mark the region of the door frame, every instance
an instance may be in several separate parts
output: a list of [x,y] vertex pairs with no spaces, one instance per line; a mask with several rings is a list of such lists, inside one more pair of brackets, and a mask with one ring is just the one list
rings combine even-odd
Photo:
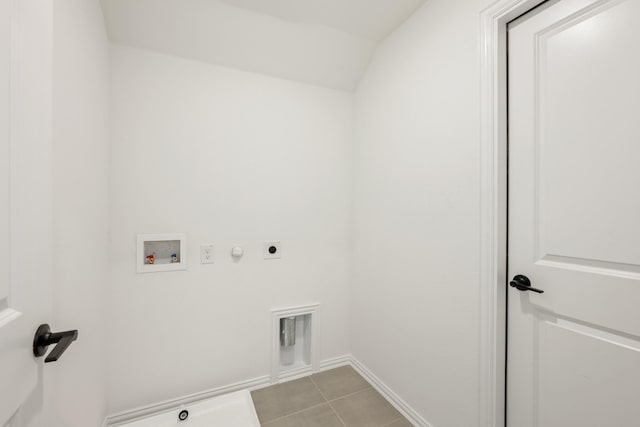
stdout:
[[480,207],[480,262],[479,351],[479,427],[505,427],[506,394],[507,269],[507,100],[507,23],[547,0],[498,0],[480,13],[480,56],[481,86]]

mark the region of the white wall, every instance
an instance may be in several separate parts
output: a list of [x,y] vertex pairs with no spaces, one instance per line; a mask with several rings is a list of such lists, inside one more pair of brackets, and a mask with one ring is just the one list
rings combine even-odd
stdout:
[[[107,19],[110,39],[118,44],[152,50],[176,56],[272,76],[340,89],[353,89],[366,66],[376,45],[376,39],[323,25],[322,16],[316,13],[313,20],[306,17],[285,19],[231,4],[226,1],[192,0],[102,0]],[[311,2],[299,2],[293,7],[281,3],[258,1],[269,11],[288,10],[307,10],[314,7]],[[336,2],[334,8],[323,3],[324,8],[340,16],[341,2]]]
[[[353,108],[353,93],[324,89],[129,48],[112,47],[112,93],[111,106],[112,144],[109,260],[111,267],[108,307],[110,336],[109,413],[269,374],[270,368],[271,309],[317,302],[321,304],[320,360],[349,353],[347,323],[351,151]],[[188,271],[135,274],[135,251],[136,233],[183,232],[188,234]],[[262,241],[281,239],[285,255],[279,260],[262,260]],[[199,264],[199,244],[215,243],[215,265]],[[232,245],[244,246],[247,254],[237,263],[229,257]]]
[[354,248],[354,280],[351,296],[351,347],[354,355],[434,426],[478,426],[479,196],[479,12],[491,2],[487,0],[430,0],[380,46],[358,89],[356,104],[355,197],[353,240]]
[[100,425],[106,413],[106,368],[105,293],[108,275],[107,259],[108,225],[108,150],[109,48],[100,6],[97,0],[66,0],[54,2],[53,27],[53,199],[54,279],[52,328],[56,330],[79,329],[79,337],[59,361],[45,366],[48,397],[52,413],[48,415],[47,425],[58,427],[83,427]]

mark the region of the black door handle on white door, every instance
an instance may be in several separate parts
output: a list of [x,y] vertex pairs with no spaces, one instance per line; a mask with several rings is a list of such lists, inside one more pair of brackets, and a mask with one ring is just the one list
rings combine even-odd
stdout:
[[515,288],[521,291],[532,291],[538,293],[543,293],[543,290],[531,287],[531,283],[528,277],[521,275],[516,275],[510,283],[510,286]]
[[55,344],[54,348],[46,358],[45,363],[57,361],[73,341],[77,340],[78,334],[78,330],[73,330],[56,333],[52,333],[48,324],[41,324],[36,332],[33,343],[33,352],[35,357],[41,357],[45,355],[49,345]]

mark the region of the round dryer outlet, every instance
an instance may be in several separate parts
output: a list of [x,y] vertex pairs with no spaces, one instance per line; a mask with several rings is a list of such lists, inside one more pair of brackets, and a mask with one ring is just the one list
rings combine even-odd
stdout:
[[264,247],[263,251],[264,259],[277,259],[281,258],[282,254],[282,247],[280,241],[268,241],[264,243]]

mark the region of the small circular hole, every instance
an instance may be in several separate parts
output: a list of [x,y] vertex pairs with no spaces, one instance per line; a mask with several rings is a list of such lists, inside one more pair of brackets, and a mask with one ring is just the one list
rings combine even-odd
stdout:
[[278,249],[274,246],[270,246],[268,250],[270,254],[275,254],[277,250]]

